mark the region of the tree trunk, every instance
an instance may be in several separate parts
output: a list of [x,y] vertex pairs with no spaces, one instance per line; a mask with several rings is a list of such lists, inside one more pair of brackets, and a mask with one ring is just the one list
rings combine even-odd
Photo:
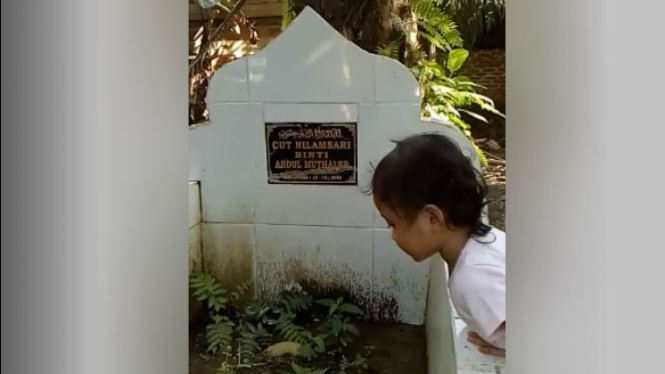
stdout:
[[393,0],[392,13],[396,15],[405,22],[406,26],[404,62],[406,66],[412,66],[418,59],[420,51],[420,48],[418,40],[418,34],[417,17],[414,12],[411,11],[411,0]]
[[391,17],[393,13],[393,0],[288,0],[292,3],[294,11],[298,14],[308,5],[322,16],[332,26],[349,40],[371,53],[375,53],[380,46],[387,42],[391,35],[392,27]]

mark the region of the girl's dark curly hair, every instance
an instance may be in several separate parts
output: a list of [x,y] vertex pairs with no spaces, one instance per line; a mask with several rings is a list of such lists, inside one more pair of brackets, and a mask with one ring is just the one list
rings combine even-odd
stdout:
[[411,219],[427,204],[434,204],[443,211],[448,222],[455,227],[469,229],[471,236],[482,237],[491,231],[491,227],[482,222],[482,212],[486,202],[487,187],[483,177],[462,152],[455,142],[445,136],[437,134],[425,134],[410,137],[396,143],[396,147],[378,163],[374,171],[370,190],[378,200]]

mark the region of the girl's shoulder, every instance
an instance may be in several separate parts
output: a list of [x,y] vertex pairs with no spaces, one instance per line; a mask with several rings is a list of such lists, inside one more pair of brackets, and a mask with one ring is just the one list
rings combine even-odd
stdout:
[[467,265],[481,265],[500,266],[505,267],[506,239],[506,233],[493,227],[489,233],[482,237],[470,238],[464,248],[460,257],[463,263]]
[[493,228],[491,232],[481,238],[470,238],[461,253],[451,275],[451,283],[461,274],[465,274],[465,276],[476,277],[486,272],[491,273],[496,276],[497,272],[505,275],[506,259],[505,255],[506,249],[505,232]]

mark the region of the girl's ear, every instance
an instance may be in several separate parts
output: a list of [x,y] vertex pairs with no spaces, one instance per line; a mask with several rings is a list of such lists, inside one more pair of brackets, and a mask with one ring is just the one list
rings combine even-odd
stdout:
[[435,226],[441,227],[445,226],[445,217],[443,211],[437,206],[432,204],[428,204],[424,206],[423,211],[427,216],[429,223]]

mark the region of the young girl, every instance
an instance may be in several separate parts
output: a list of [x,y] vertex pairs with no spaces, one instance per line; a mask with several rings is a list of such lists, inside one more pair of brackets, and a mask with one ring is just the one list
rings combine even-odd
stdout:
[[392,229],[392,238],[400,248],[416,261],[422,261],[437,253],[441,255],[450,269],[449,288],[452,301],[459,315],[471,330],[468,340],[478,346],[482,353],[505,356],[505,233],[482,222],[482,210],[486,203],[486,188],[482,177],[453,141],[442,135],[427,134],[414,136],[397,143],[396,148],[383,158],[375,169],[372,181],[372,190],[376,207]]

